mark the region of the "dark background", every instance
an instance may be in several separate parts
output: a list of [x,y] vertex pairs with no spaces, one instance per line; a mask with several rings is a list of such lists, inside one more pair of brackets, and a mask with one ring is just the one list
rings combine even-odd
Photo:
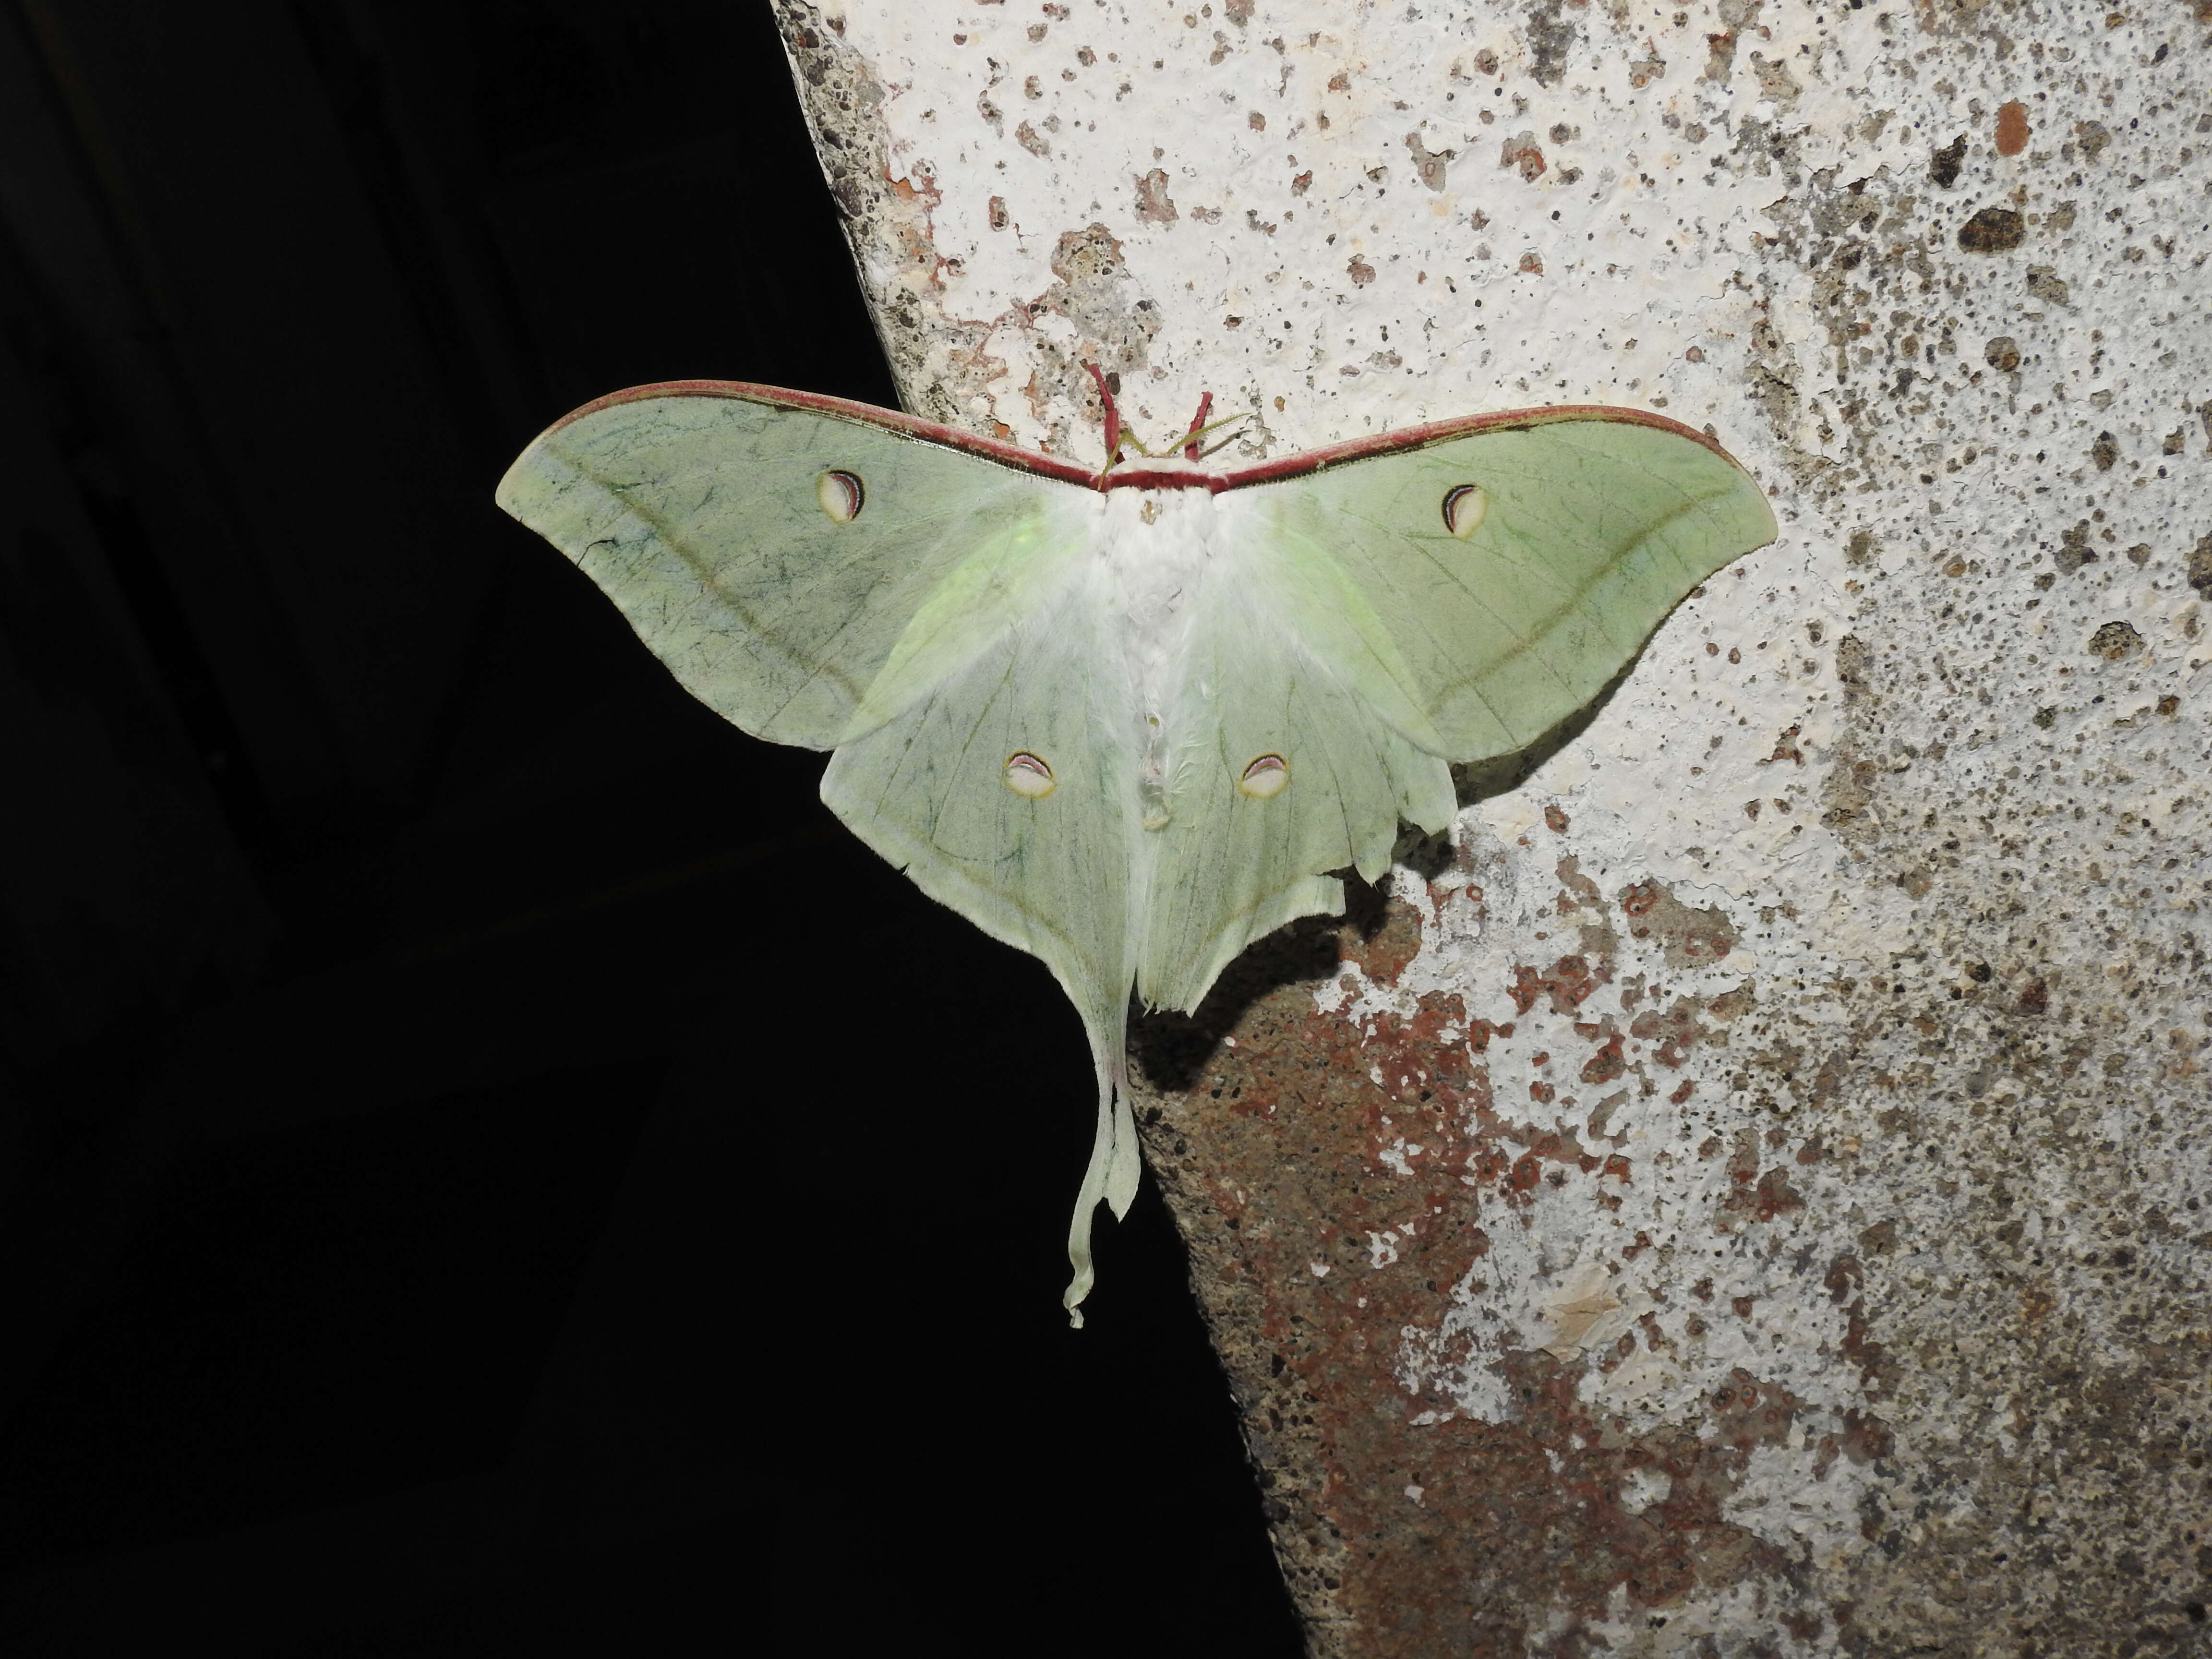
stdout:
[[763,0],[0,0],[0,1650],[16,1656],[209,1650],[239,1655],[770,1650],[1289,1656],[1298,1650],[1230,1410],[1155,1194],[1101,1237],[1102,1280],[1080,1334],[1060,1314],[1066,1209],[1089,1147],[1091,1080],[1078,1022],[1043,970],[933,906],[842,832],[813,796],[822,757],[753,743],[687,698],[568,563],[495,510],[491,485],[536,429],[591,396],[655,379],[722,376],[893,401]]

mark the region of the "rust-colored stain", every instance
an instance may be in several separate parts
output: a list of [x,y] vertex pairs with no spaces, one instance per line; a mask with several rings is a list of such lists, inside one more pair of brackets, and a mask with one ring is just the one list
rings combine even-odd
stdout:
[[1547,1000],[1553,1012],[1570,1013],[1605,982],[1583,957],[1571,956],[1560,957],[1547,972],[1525,964],[1517,965],[1509,993],[1520,1013],[1527,1014],[1541,1000]]
[[1533,183],[1547,170],[1547,163],[1542,150],[1535,142],[1533,133],[1525,131],[1502,142],[1499,167],[1504,169],[1517,170],[1524,180]]
[[2025,149],[2029,141],[2030,129],[2026,104],[2015,100],[2005,102],[1998,110],[1995,130],[1994,146],[1999,155],[2006,156],[2016,155]]
[[921,175],[919,185],[909,178],[892,178],[886,173],[883,182],[886,196],[904,210],[898,221],[902,264],[927,273],[927,279],[933,289],[944,289],[947,260],[937,252],[933,239],[933,215],[941,204],[941,195],[927,175]]
[[1626,1073],[1627,1064],[1622,1054],[1623,1036],[1616,1030],[1607,1037],[1602,1048],[1584,1064],[1578,1075],[1584,1084],[1601,1084],[1616,1079]]
[[1620,908],[1629,920],[1632,938],[1655,938],[1663,944],[1668,966],[1683,968],[1709,964],[1724,958],[1735,946],[1738,937],[1726,915],[1717,908],[1692,909],[1684,905],[1658,883],[1650,881],[1631,884],[1620,895]]
[[1768,1222],[1787,1212],[1804,1208],[1803,1197],[1793,1188],[1784,1170],[1778,1167],[1762,1168],[1756,1146],[1741,1147],[1730,1161],[1729,1173],[1734,1189],[1720,1206],[1718,1226],[1723,1231],[1733,1231],[1741,1226]]
[[[1581,950],[1515,969],[1501,992],[1523,1018],[1547,1021],[1546,1046],[1516,1060],[1516,1079],[1492,1079],[1491,1042],[1514,1029],[1470,1018],[1459,994],[1433,991],[1357,1018],[1316,1012],[1311,986],[1350,963],[1378,986],[1396,983],[1421,946],[1422,912],[1360,895],[1341,927],[1315,921],[1276,935],[1242,957],[1199,1017],[1147,1021],[1136,1045],[1152,1090],[1139,1116],[1149,1156],[1185,1229],[1196,1285],[1235,1384],[1279,1553],[1297,1600],[1358,1631],[1362,1659],[1582,1652],[1572,1630],[1629,1605],[1652,1613],[1747,1579],[1778,1583],[1786,1555],[1728,1516],[1756,1449],[1804,1443],[1817,1466],[1881,1455],[1887,1431],[1871,1415],[1806,1414],[1787,1388],[1739,1366],[1686,1422],[1632,1421],[1585,1402],[1583,1381],[1705,1337],[1712,1312],[1669,1328],[1647,1312],[1585,1348],[1583,1335],[1621,1304],[1606,1293],[1572,1292],[1553,1303],[1554,1340],[1531,1349],[1435,1322],[1440,1294],[1488,1292],[1498,1235],[1564,1201],[1617,1210],[1637,1171],[1606,1139],[1607,1105],[1561,1092],[1579,1085],[1652,1093],[1698,1045],[1722,1045],[1752,1005],[1748,991],[1649,1002],[1640,981],[1619,985],[1632,1024],[1580,1013],[1595,988],[1617,983],[1616,953],[1632,931],[1683,968],[1711,964],[1736,944],[1725,916],[1682,903],[1662,881],[1639,880],[1609,899],[1571,856],[1560,860],[1558,914],[1578,925]],[[1808,1206],[1784,1138],[1744,1132],[1728,1157],[1717,1232],[1756,1236]],[[1429,1376],[1478,1369],[1499,1380],[1510,1403],[1502,1421],[1468,1414],[1438,1383],[1407,1391],[1398,1346],[1405,1331],[1435,1331]],[[1890,1363],[1871,1334],[1856,1260],[1841,1258],[1825,1281],[1846,1322],[1842,1358],[1875,1383]],[[1713,1303],[1720,1320],[1753,1318],[1756,1297],[1735,1292]],[[1480,889],[1453,872],[1431,891],[1480,905]],[[1791,1618],[1820,1621],[1818,1607],[1792,1607]],[[1638,1233],[1622,1259],[1652,1247]]]
[[1331,941],[1332,948],[1341,950],[1340,960],[1358,966],[1370,980],[1394,985],[1420,948],[1422,933],[1419,915],[1407,907],[1384,905],[1370,888],[1353,895],[1341,939]]
[[1165,224],[1176,221],[1179,216],[1176,204],[1168,193],[1169,177],[1164,169],[1155,167],[1135,179],[1135,215],[1139,222]]
[[[1547,1188],[1547,1171],[1585,1163],[1626,1183],[1628,1160],[1598,1158],[1556,1132],[1527,1144],[1494,1111],[1455,999],[1423,999],[1413,1018],[1376,1018],[1360,1028],[1311,1012],[1310,994],[1296,987],[1243,1007],[1235,1048],[1215,1047],[1196,1080],[1146,1114],[1148,1151],[1184,1215],[1208,1218],[1191,1236],[1194,1273],[1211,1313],[1240,1308],[1237,1324],[1216,1318],[1218,1338],[1256,1329],[1266,1351],[1229,1356],[1272,1521],[1301,1599],[1334,1606],[1362,1632],[1359,1652],[1382,1659],[1522,1653],[1563,1615],[1576,1622],[1601,1618],[1619,1588],[1640,1608],[1662,1611],[1696,1592],[1783,1571],[1784,1554],[1725,1516],[1756,1449],[1788,1444],[1801,1405],[1786,1389],[1739,1368],[1705,1402],[1700,1425],[1634,1428],[1580,1401],[1579,1378],[1670,1340],[1651,1323],[1565,1362],[1540,1349],[1466,1357],[1499,1368],[1516,1413],[1510,1422],[1413,1420],[1437,1402],[1407,1396],[1394,1373],[1395,1351],[1370,1335],[1430,1321],[1438,1287],[1483,1274],[1491,1240],[1466,1200],[1465,1174],[1495,1196],[1494,1229]],[[1293,1100],[1296,1108],[1267,1115],[1206,1112],[1217,1091]],[[1407,1175],[1378,1176],[1377,1148],[1394,1142],[1419,1145]],[[1547,1587],[1540,1609],[1526,1590]]]
[[[1651,1009],[1638,1013],[1631,1022],[1630,1035],[1638,1041],[1653,1044],[1653,1057],[1659,1064],[1673,1069],[1683,1066],[1692,1048],[1711,1035],[1698,1018],[1703,1008],[1693,998],[1678,998],[1667,1010]],[[1680,1100],[1686,1100],[1693,1085],[1686,1079],[1678,1092]]]

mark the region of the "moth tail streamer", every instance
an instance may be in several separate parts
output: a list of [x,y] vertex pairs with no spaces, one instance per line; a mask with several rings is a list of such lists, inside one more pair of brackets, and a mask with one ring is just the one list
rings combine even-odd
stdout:
[[1127,1095],[1121,1043],[1118,1041],[1095,1060],[1099,1091],[1095,1140],[1072,1215],[1068,1243],[1072,1277],[1062,1298],[1073,1329],[1085,1325],[1080,1306],[1096,1281],[1091,1234],[1097,1208],[1103,1199],[1118,1220],[1125,1218],[1141,1176],[1141,1160],[1133,1118]]

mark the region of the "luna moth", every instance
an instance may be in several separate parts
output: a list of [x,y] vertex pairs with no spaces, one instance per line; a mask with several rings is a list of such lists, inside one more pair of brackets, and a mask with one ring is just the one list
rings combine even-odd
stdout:
[[540,434],[500,483],[498,503],[579,564],[689,691],[756,737],[832,752],[820,789],[825,803],[871,848],[989,934],[1042,959],[1081,1015],[1097,1073],[1097,1131],[1069,1229],[1071,1323],[1093,1281],[1091,1226],[1099,1201],[1125,1215],[1141,1168],[1124,1069],[1129,999],[1190,1012],[1246,945],[1297,918],[1342,909],[1341,869],[1373,881],[1388,867],[1401,820],[1440,832],[1457,810],[1450,765],[1517,751],[1594,697],[1698,582],[1776,535],[1774,517],[1752,478],[1713,441],[1661,416],[1617,408],[1561,407],[1472,416],[1223,470],[1201,460],[1204,414],[1164,458],[1123,436],[1108,384],[1093,371],[1104,406],[1106,464],[1099,470],[852,401],[750,384],[696,380],[634,387],[586,404]]

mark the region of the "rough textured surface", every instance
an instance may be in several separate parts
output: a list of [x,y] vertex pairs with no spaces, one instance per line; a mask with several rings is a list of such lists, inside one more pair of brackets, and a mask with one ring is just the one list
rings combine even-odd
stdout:
[[1352,924],[1296,929],[1247,956],[1195,1019],[1147,1024],[1148,1150],[1177,1210],[1316,1655],[2077,1655],[2207,1651],[2211,1548],[2206,931],[2212,422],[2204,381],[2212,104],[2197,11],[1966,3],[1435,6],[787,3],[785,32],[896,369],[917,411],[1068,453],[1097,453],[1082,362],[1115,368],[1140,434],[1178,426],[1204,390],[1255,415],[1245,448],[1264,454],[1474,410],[1552,401],[1632,403],[1713,428],[1773,495],[1784,538],[1706,584],[1593,714],[1507,773],[1468,777],[1449,844],[1416,847]]

